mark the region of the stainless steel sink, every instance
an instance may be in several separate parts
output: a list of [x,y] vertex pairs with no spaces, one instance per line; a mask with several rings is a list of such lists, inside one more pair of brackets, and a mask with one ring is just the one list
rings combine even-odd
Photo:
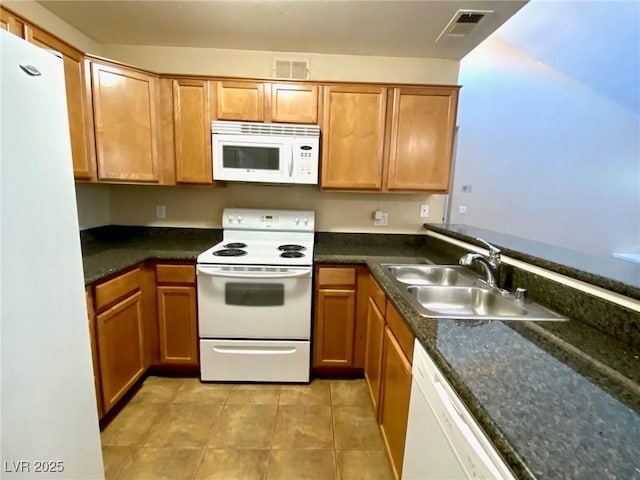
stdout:
[[406,289],[425,310],[439,316],[445,315],[457,318],[468,317],[506,317],[525,316],[528,311],[515,302],[503,297],[497,292],[485,288],[471,287],[437,287],[411,286]]
[[412,264],[408,265],[394,264],[381,264],[383,272],[397,285],[405,299],[424,317],[433,318],[468,320],[551,321],[566,321],[567,319],[533,302],[523,299],[517,299],[511,294],[489,286],[473,273],[461,266]]
[[387,271],[399,282],[412,285],[436,285],[459,286],[472,286],[478,284],[478,279],[468,270],[461,266],[416,265],[391,265],[386,267]]

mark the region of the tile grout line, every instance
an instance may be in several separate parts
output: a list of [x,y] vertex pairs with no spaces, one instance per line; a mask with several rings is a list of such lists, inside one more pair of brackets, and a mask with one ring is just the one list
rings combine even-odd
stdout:
[[[210,404],[213,406],[219,407],[215,422],[213,424],[207,440],[204,445],[203,452],[197,467],[194,472],[193,479],[197,478],[198,473],[202,467],[206,454],[208,450],[215,431],[223,411],[225,403],[220,404]],[[227,392],[227,397],[225,398],[225,402],[229,395]]]
[[280,403],[282,388],[280,385],[278,393],[278,399],[276,405],[276,410],[274,418],[272,430],[271,439],[269,447],[269,452],[266,466],[265,471],[263,477],[264,480],[268,480],[268,475],[269,469],[271,462],[272,456],[273,444],[277,422],[278,415],[280,407]]

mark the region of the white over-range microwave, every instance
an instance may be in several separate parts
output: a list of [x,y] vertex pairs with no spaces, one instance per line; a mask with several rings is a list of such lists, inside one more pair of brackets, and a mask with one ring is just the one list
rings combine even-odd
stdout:
[[212,141],[213,175],[214,180],[253,182],[304,184],[317,184],[319,167],[319,142],[320,130],[318,126],[289,124],[271,124],[225,121],[212,121]]

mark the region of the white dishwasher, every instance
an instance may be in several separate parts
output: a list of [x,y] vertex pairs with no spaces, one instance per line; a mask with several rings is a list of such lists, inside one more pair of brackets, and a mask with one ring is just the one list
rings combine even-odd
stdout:
[[413,376],[412,383],[402,479],[409,480],[515,479],[513,475],[490,441],[416,338],[414,352],[412,372]]

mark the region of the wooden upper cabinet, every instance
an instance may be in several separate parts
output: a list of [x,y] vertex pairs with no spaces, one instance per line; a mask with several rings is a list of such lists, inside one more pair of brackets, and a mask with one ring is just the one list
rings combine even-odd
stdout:
[[231,81],[219,81],[217,84],[216,107],[216,118],[220,120],[255,121],[264,121],[264,84],[259,82]]
[[160,178],[156,127],[157,77],[130,69],[92,62],[91,67],[98,179],[109,181],[158,182]]
[[458,87],[407,88],[400,87],[393,90],[393,108],[390,143],[388,173],[385,184],[385,190],[430,191],[447,191],[449,183],[456,117],[458,92]]
[[174,104],[175,166],[176,183],[201,184],[212,184],[212,170],[210,98],[210,82],[203,80],[173,80]]
[[271,84],[271,121],[283,123],[301,123],[316,124],[318,120],[318,95],[319,87],[316,85],[300,84]]
[[21,38],[25,38],[25,23],[18,17],[1,7],[0,8],[0,28],[20,37]]
[[324,112],[322,126],[323,137],[321,187],[325,189],[366,190],[380,190],[382,186],[382,179],[387,89],[383,87],[351,85],[347,86],[326,86],[324,92]]
[[95,163],[90,145],[90,131],[91,126],[88,120],[89,113],[87,103],[83,54],[77,50],[53,36],[29,24],[26,28],[26,38],[29,42],[46,49],[50,49],[60,52],[63,56],[67,104],[74,177],[80,180],[90,180],[95,177]]

